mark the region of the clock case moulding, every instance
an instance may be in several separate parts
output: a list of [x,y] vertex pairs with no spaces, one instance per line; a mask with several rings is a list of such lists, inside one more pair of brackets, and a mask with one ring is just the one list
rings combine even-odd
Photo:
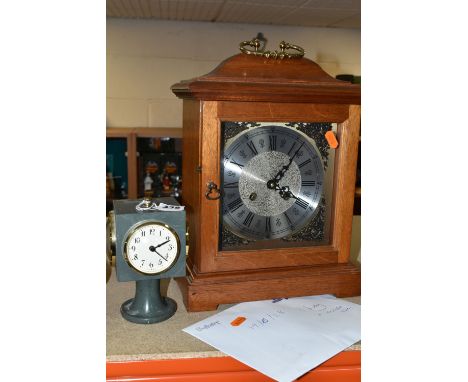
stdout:
[[[322,70],[318,64],[306,58],[277,60],[245,54],[238,54],[227,59],[210,73],[190,80],[182,81],[170,87],[176,96],[183,99],[183,156],[182,175],[184,183],[183,202],[187,210],[189,234],[189,252],[187,260],[188,277],[178,279],[189,311],[215,310],[219,304],[275,298],[330,293],[340,297],[360,295],[360,269],[349,262],[360,123],[360,86],[334,79]],[[219,251],[219,221],[221,200],[210,200],[205,197],[209,181],[220,186],[221,152],[222,148],[221,125],[223,121],[302,122],[329,122],[338,124],[337,137],[339,144],[335,154],[330,236],[330,244],[297,248],[227,251]]]

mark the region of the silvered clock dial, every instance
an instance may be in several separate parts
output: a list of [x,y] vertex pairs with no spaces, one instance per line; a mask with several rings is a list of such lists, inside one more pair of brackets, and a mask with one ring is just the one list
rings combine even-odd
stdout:
[[309,223],[316,214],[322,197],[324,178],[324,168],[320,153],[313,140],[301,131],[282,124],[264,123],[253,129],[247,129],[235,135],[225,146],[222,161],[223,196],[222,205],[222,219],[224,228],[242,238],[254,241],[285,238],[295,233]]

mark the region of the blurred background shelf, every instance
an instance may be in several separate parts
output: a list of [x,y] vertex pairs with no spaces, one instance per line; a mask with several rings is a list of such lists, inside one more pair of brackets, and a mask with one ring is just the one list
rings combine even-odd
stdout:
[[107,213],[112,207],[112,199],[134,199],[142,197],[146,194],[154,197],[165,196],[173,196],[178,199],[181,194],[182,180],[181,176],[182,166],[182,129],[174,128],[106,128],[106,205]]

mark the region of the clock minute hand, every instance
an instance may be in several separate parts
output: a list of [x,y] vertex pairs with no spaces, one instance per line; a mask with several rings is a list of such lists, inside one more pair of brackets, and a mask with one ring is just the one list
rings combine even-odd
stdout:
[[156,252],[156,247],[154,250],[158,256],[164,259],[164,261],[167,261],[167,259],[157,251]]
[[[158,247],[150,246],[149,249],[150,251],[155,252],[155,253],[166,261],[168,261],[165,257],[160,254],[156,249]],[[160,245],[166,244],[164,243]]]
[[293,161],[295,157],[304,144],[304,141],[295,152],[293,156],[291,157],[289,162],[287,165],[283,166],[281,170],[278,172],[274,178],[275,181],[277,182],[283,178],[284,176],[284,175],[289,168]]
[[157,252],[155,253],[167,262],[168,261],[166,257],[165,259],[164,255],[163,257],[155,248],[154,252]]

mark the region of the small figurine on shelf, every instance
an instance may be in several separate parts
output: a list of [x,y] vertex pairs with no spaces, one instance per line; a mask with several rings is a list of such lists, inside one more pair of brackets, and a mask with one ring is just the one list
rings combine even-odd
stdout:
[[153,192],[152,185],[154,181],[153,180],[151,177],[149,172],[147,172],[144,181],[144,192],[145,196],[152,196]]
[[153,151],[159,152],[161,149],[161,139],[159,138],[149,138],[149,148]]
[[121,198],[123,198],[123,199],[127,198],[127,189],[126,182],[122,182],[121,189]]
[[159,167],[157,163],[154,161],[151,160],[147,162],[145,166],[145,170],[147,173],[154,174],[158,171]]
[[[158,182],[159,184],[157,173],[159,169],[158,163],[153,160],[147,160],[144,166],[144,171],[146,172],[146,176],[144,180],[144,195],[148,197],[159,196],[154,193],[158,191]],[[155,183],[154,178],[157,178]]]
[[173,191],[171,195],[172,196],[173,196],[176,198],[180,197],[181,193],[180,186],[181,182],[181,178],[180,175],[176,174],[176,175],[170,175]]
[[162,175],[162,184],[163,192],[165,195],[169,195],[171,190],[171,182],[168,174],[165,170]]
[[166,162],[166,163],[164,167],[164,171],[168,174],[170,175],[178,173],[177,172],[177,167],[176,163],[172,162]]

